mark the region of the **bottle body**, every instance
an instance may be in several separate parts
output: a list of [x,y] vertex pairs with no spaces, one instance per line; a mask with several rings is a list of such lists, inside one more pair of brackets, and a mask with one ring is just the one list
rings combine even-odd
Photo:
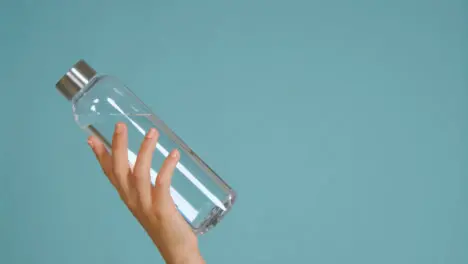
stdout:
[[180,160],[174,172],[170,193],[179,211],[197,234],[202,234],[217,224],[226,213],[230,210],[235,199],[235,192],[208,166],[161,120],[135,95],[115,77],[104,75],[95,75],[82,90],[73,96],[72,100],[74,117],[77,124],[88,133],[97,136],[111,152],[111,141],[116,122],[125,122],[128,128],[128,158],[130,166],[134,166],[140,145],[149,129],[156,128],[159,133],[158,143],[153,154],[152,167],[150,172],[152,185],[154,185],[158,170],[166,157],[172,149],[177,148],[180,152]]

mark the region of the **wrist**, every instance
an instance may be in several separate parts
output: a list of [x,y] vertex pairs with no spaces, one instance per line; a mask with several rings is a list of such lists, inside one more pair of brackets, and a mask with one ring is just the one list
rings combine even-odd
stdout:
[[186,252],[178,254],[177,255],[170,258],[165,259],[167,264],[204,264],[205,262],[201,256],[200,251],[199,253],[198,249],[191,252]]
[[159,249],[162,255],[167,264],[201,264],[205,263],[201,255],[198,247],[195,243],[191,245],[185,245],[184,247],[172,248],[168,250]]
[[198,245],[198,238],[182,217],[177,214],[172,215],[165,215],[165,217],[157,219],[157,221],[145,221],[143,225],[156,246],[159,250],[166,263],[171,264],[196,264],[205,263],[200,253]]
[[169,236],[171,235],[164,232],[162,232],[157,235],[151,237],[155,245],[156,245],[167,264],[196,264],[205,263],[202,258],[199,249],[198,245],[198,241],[196,237],[193,233],[188,233],[191,235],[180,236]]

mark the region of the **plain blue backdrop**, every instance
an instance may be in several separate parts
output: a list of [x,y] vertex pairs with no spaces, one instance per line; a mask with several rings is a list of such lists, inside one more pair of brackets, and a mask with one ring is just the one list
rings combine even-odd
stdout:
[[238,192],[239,198],[231,213],[214,229],[200,238],[202,252],[209,263],[320,263],[393,264],[468,263],[468,6],[465,0],[322,0],[302,1],[220,0],[90,1],[2,0],[0,6],[1,171],[0,176],[0,263],[162,263],[162,259],[141,228],[122,204],[101,172],[86,144],[86,137],[74,123],[69,103],[58,94],[54,86],[62,74],[79,59],[83,58],[99,71],[116,75],[136,93]]

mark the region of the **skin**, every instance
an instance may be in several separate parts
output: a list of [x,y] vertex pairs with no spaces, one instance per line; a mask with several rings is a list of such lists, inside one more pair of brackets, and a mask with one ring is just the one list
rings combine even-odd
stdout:
[[112,142],[112,150],[110,154],[101,141],[93,135],[89,137],[88,142],[94,153],[104,173],[115,188],[123,201],[134,216],[143,227],[158,249],[167,264],[196,264],[205,263],[200,254],[197,238],[188,224],[177,210],[170,193],[171,180],[173,172],[180,157],[178,150],[172,150],[165,160],[159,171],[155,186],[150,183],[150,173],[152,156],[160,133],[155,129],[150,129],[142,142],[133,171],[129,166],[127,154],[127,126],[123,123],[116,124]]

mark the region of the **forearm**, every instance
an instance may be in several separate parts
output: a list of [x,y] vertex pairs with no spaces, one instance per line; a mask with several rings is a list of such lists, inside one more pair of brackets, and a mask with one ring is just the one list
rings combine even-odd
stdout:
[[[197,237],[187,225],[182,225],[183,219],[177,214],[175,214],[169,218],[164,217],[165,219],[159,222],[156,229],[151,228],[147,231],[154,243],[157,247],[167,264],[200,264],[205,263],[200,253]],[[152,225],[150,226],[154,227],[157,225]]]

